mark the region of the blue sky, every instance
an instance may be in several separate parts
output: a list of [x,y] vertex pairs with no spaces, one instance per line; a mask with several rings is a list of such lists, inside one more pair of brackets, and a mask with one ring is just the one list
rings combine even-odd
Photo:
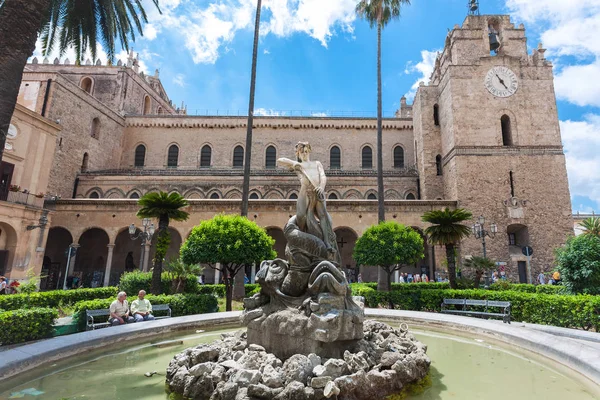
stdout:
[[[302,111],[306,115],[328,115],[350,112],[376,114],[376,32],[354,15],[355,0],[263,0],[263,15],[261,27],[255,109],[262,115],[288,115]],[[184,101],[190,114],[247,113],[255,4],[256,0],[159,0],[164,14],[160,15],[145,1],[151,22],[145,27],[145,35],[134,44],[135,51],[140,53],[143,68],[151,74],[158,67],[165,89],[177,105]],[[548,50],[546,55],[555,65],[555,82],[574,210],[583,212],[600,211],[600,86],[600,0],[480,0],[482,14],[510,13],[515,23],[525,23],[531,49],[541,41]],[[383,106],[385,116],[392,116],[404,94],[411,96],[419,81],[428,81],[436,51],[441,49],[447,32],[456,24],[462,24],[467,12],[467,0],[414,0],[412,5],[404,8],[401,19],[393,22],[384,30],[382,46]]]

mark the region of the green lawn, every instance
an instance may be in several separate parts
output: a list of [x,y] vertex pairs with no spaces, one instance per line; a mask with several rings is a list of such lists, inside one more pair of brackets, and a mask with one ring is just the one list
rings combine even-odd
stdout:
[[[232,310],[235,311],[243,311],[243,304],[244,303],[233,300],[232,303]],[[219,312],[224,312],[226,307],[225,306],[225,298],[219,298],[218,301],[219,308]]]

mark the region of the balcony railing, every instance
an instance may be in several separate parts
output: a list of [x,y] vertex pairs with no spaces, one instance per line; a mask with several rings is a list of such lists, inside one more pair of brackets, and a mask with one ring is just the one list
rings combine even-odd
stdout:
[[43,208],[44,201],[44,197],[39,197],[35,195],[30,193],[18,192],[7,190],[0,190],[0,201],[10,202],[9,203],[25,205],[37,208]]

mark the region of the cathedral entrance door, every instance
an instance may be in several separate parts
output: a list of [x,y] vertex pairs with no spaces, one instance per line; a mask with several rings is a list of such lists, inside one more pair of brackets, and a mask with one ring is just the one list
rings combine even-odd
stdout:
[[518,261],[519,283],[527,283],[527,263],[524,261]]

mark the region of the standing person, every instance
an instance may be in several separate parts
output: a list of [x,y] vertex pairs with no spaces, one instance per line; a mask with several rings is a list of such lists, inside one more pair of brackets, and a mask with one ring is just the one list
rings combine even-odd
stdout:
[[424,272],[421,276],[421,281],[427,283],[429,283],[429,279],[427,275]]
[[414,282],[416,283],[420,283],[421,281],[420,275],[418,273],[414,275]]
[[496,283],[498,281],[499,277],[498,272],[496,271],[494,271],[492,275],[492,283]]
[[555,283],[555,284],[559,284],[561,280],[561,276],[559,271],[557,270],[553,273],[552,277]]
[[362,275],[360,272],[358,275],[357,282],[359,283],[363,283]]
[[537,278],[538,283],[542,285],[546,284],[546,281],[545,276],[543,272],[540,272]]
[[400,273],[399,280],[400,283],[405,283],[405,281],[404,274],[402,273]]
[[7,286],[6,279],[4,276],[0,276],[0,295],[2,294],[6,294]]
[[413,276],[410,272],[408,275],[408,283],[413,283]]
[[132,323],[136,321],[130,314],[129,308],[129,304],[126,299],[127,295],[124,291],[118,293],[117,298],[110,306],[109,310],[110,312],[110,316],[109,321],[113,326],[117,325],[121,325],[127,323]]
[[146,292],[144,290],[140,290],[138,294],[138,298],[132,302],[131,307],[131,312],[136,322],[149,321],[156,319],[152,314],[152,306],[149,300],[145,299]]

